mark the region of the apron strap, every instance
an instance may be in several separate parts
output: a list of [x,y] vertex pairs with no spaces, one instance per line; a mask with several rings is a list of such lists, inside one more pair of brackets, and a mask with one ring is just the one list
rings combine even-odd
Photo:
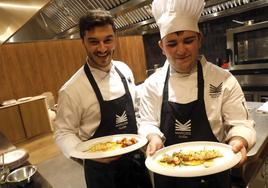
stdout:
[[167,73],[164,84],[163,95],[162,107],[161,110],[162,108],[161,113],[162,114],[163,107],[164,103],[168,102],[168,94],[169,96],[168,87],[168,83],[170,70],[170,66],[168,66]]
[[126,94],[129,94],[130,93],[128,87],[126,79],[123,74],[122,74],[116,66],[114,66],[114,67],[116,71],[119,75],[123,83]]
[[93,89],[95,92],[97,98],[100,104],[100,106],[102,106],[101,104],[103,104],[103,98],[100,91],[98,86],[93,76],[87,63],[84,66],[84,70],[87,76],[87,77],[91,84]]
[[197,62],[198,79],[198,99],[204,99],[204,82],[203,73],[202,66],[200,61]]
[[131,101],[131,104],[130,104],[134,110],[134,107],[131,96],[129,90],[126,79],[124,76],[119,70],[116,66],[115,67],[114,65],[115,69],[121,78],[122,81],[124,86],[125,92],[126,95],[129,101]]

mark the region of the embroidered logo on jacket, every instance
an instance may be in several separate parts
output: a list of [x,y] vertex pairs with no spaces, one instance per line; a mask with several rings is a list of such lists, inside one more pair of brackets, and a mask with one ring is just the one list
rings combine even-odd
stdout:
[[212,98],[217,98],[221,95],[222,91],[222,85],[223,83],[220,84],[220,85],[216,87],[217,86],[212,86],[214,85],[210,84],[210,88],[209,93]]
[[126,112],[125,110],[121,116],[116,114],[116,126],[118,129],[122,129],[126,128],[126,126],[128,123],[128,119],[126,113]]
[[189,138],[187,137],[191,135],[191,120],[189,120],[185,123],[184,124],[180,122],[176,119],[175,122],[175,134],[177,134],[179,138]]

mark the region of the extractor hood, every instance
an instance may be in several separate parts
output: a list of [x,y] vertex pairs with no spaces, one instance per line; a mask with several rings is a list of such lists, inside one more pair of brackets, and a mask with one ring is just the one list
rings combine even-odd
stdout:
[[7,40],[13,35],[28,21],[43,7],[51,0],[37,0],[39,1],[33,0],[1,0],[0,3],[0,44],[4,43]]
[[[78,25],[79,18],[90,10],[100,8],[108,10],[113,14],[117,30],[119,35],[140,35],[150,33],[158,32],[158,28],[151,12],[151,6],[152,0],[54,0],[35,15],[34,18],[29,21],[11,38],[6,42],[21,42],[37,40],[59,39],[68,38],[79,38]],[[232,15],[267,6],[268,4],[268,0],[207,0],[206,3],[205,8],[201,16],[200,22],[203,22],[221,17]]]

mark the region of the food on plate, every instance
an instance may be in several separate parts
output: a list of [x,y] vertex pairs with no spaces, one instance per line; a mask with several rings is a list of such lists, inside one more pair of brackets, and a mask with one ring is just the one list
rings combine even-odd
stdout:
[[133,138],[124,138],[119,140],[113,141],[103,142],[97,143],[90,147],[88,151],[93,152],[100,152],[111,151],[120,148],[124,148],[132,145],[137,143],[138,142],[137,139]]
[[224,157],[223,156],[218,150],[212,149],[213,150],[202,149],[204,150],[194,151],[184,151],[174,152],[170,155],[166,154],[165,153],[159,161],[161,165],[162,164],[170,166],[179,166],[183,165],[188,166],[194,166],[203,164],[206,168],[211,167],[213,164],[213,159],[220,157]]
[[123,138],[123,139],[116,141],[116,143],[121,145],[122,148],[132,145],[137,143],[137,140],[134,138],[126,139],[128,138]]

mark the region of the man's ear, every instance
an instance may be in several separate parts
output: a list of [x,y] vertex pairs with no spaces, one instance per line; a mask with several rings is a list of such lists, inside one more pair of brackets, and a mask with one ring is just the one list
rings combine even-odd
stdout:
[[162,54],[165,55],[165,53],[163,47],[163,43],[161,39],[160,41],[159,39],[158,44],[162,51]]

